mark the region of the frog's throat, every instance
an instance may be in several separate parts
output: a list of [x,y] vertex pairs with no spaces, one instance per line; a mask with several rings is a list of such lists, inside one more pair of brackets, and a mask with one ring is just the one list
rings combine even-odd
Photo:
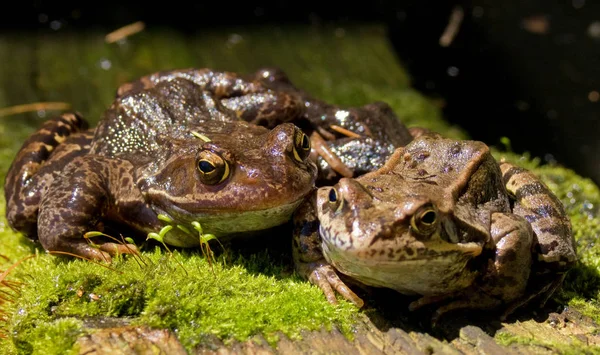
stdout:
[[[331,249],[324,242],[322,246],[324,255],[327,261],[342,273],[370,286],[391,288],[403,294],[414,294],[427,295],[451,292],[463,289],[472,283],[477,273],[467,267],[469,260],[482,251],[482,247],[474,243],[455,244],[453,248],[439,249],[431,249],[435,252],[400,260],[392,258],[385,258],[385,252],[383,258],[373,257],[368,253],[356,253],[351,250]],[[379,256],[379,252],[374,254]]]
[[[196,221],[200,223],[204,233],[214,234],[218,238],[233,234],[243,233],[264,230],[284,224],[290,219],[292,214],[303,199],[299,199],[291,203],[267,209],[261,210],[231,212],[214,214],[215,212],[203,214],[187,215],[169,215],[174,222],[180,224],[190,225],[189,230],[194,230],[191,226],[192,222]],[[164,240],[167,244],[180,247],[191,247],[200,246],[199,235],[188,234],[178,229],[174,229],[165,235]]]

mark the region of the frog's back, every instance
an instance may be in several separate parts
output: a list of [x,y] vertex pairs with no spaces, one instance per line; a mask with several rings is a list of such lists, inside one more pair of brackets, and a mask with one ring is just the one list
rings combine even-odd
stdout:
[[239,121],[235,114],[224,107],[207,92],[200,90],[196,84],[188,80],[182,79],[175,79],[169,82],[161,82],[150,88],[140,91],[133,91],[117,98],[106,112],[97,127],[92,149],[92,153],[110,156],[130,153],[137,154],[150,155],[160,148],[159,137],[175,137],[189,134],[192,125],[196,127],[207,122],[230,122]]
[[481,142],[477,141],[447,139],[435,134],[428,134],[416,138],[403,149],[400,163],[395,165],[391,173],[402,176],[406,179],[430,185],[442,189],[447,196],[453,200],[463,197],[471,191],[479,191],[479,196],[466,196],[471,199],[491,199],[497,196],[498,192],[503,190],[500,170],[497,163],[491,155],[488,146]]

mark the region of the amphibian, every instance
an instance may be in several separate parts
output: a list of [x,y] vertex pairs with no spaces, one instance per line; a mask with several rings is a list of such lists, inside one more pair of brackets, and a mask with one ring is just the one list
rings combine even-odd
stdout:
[[[165,219],[185,226],[194,221],[200,222],[206,231],[220,237],[241,232],[261,230],[287,222],[295,208],[314,187],[317,167],[310,159],[310,140],[299,128],[290,123],[303,109],[295,99],[287,94],[266,89],[258,84],[242,80],[233,74],[202,70],[187,70],[158,74],[121,86],[114,102],[95,129],[88,130],[82,117],[74,113],[67,113],[48,121],[23,144],[8,172],[5,184],[8,222],[12,228],[40,242],[47,251],[65,252],[93,259],[108,260],[112,254],[132,252],[136,247],[112,241],[97,242],[99,247],[92,247],[82,235],[88,231],[101,230],[104,224],[118,223],[141,233],[155,232],[163,228]],[[175,228],[165,236],[165,243],[183,247],[199,245],[198,239]],[[225,99],[240,101],[234,111],[222,104]],[[270,129],[247,121],[268,119]]]
[[336,182],[341,177],[356,177],[368,172],[380,168],[397,147],[405,146],[414,136],[396,115],[387,103],[379,101],[370,103],[357,107],[347,107],[331,104],[318,99],[293,85],[285,73],[277,68],[262,68],[248,78],[258,82],[263,85],[278,92],[284,92],[298,99],[305,108],[300,116],[294,119],[294,123],[301,127],[306,134],[310,135],[313,148],[313,156],[319,167],[319,175],[317,181],[317,186],[328,185]]
[[[246,75],[216,72],[209,69],[185,69],[160,72],[145,76],[134,82],[122,85],[118,90],[118,95],[135,92],[142,92],[162,83],[185,79],[207,88],[219,87],[215,92],[221,107],[235,113],[237,117],[255,124],[271,128],[283,122],[290,122],[300,127],[311,139],[312,151],[311,158],[317,163],[319,170],[317,181],[318,186],[334,183],[341,177],[355,177],[381,167],[395,148],[406,145],[413,138],[408,129],[395,114],[389,105],[383,102],[375,102],[357,107],[344,107],[328,103],[318,99],[294,85],[283,71],[277,68],[262,68],[253,73]],[[113,126],[113,123],[107,122],[107,126]]]
[[575,247],[570,224],[560,200],[532,173],[507,163],[495,161],[484,142],[448,139],[435,134],[423,134],[404,147],[397,149],[382,168],[354,179],[343,178],[334,186],[322,187],[294,213],[294,259],[299,273],[321,288],[330,302],[336,303],[336,293],[362,307],[363,301],[339,279],[338,272],[368,286],[391,288],[403,294],[422,296],[410,304],[411,311],[432,303],[437,308],[434,319],[448,311],[461,308],[504,309],[504,317],[538,295],[544,302],[561,283],[566,272],[576,261]]

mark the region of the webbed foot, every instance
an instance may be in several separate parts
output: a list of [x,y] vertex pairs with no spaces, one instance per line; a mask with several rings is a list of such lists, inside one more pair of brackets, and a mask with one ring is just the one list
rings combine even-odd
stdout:
[[136,246],[132,244],[123,244],[112,242],[92,243],[84,239],[61,239],[51,247],[48,249],[48,253],[56,255],[64,254],[83,258],[89,260],[111,262],[113,257],[120,254],[139,254],[138,250]]
[[335,292],[339,294],[345,299],[351,302],[360,308],[364,305],[364,301],[359,297],[341,280],[332,266],[327,264],[312,264],[307,267],[307,277],[309,281],[319,287],[323,292],[329,303],[333,304],[337,304],[337,300]]

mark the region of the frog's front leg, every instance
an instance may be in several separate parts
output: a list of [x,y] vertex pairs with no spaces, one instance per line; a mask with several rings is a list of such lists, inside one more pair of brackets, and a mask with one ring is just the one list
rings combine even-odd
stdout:
[[[481,271],[481,275],[472,286],[455,294],[426,296],[412,303],[408,308],[415,310],[428,304],[439,303],[451,299],[451,301],[437,308],[433,318],[434,323],[444,314],[453,310],[466,308],[481,309],[490,309],[500,306],[505,305],[514,310],[511,306],[514,302],[523,297],[526,289],[530,273],[532,261],[532,248],[534,237],[529,223],[522,217],[506,213],[493,213],[491,219],[491,236],[494,246],[494,254]],[[504,317],[509,314],[505,312]]]
[[[112,242],[98,242],[96,247],[83,237],[86,232],[97,230],[99,224],[110,211],[115,202],[114,189],[131,189],[131,184],[127,187],[122,186],[123,179],[110,178],[119,172],[123,174],[128,170],[121,161],[95,155],[89,155],[75,159],[66,167],[62,175],[54,181],[42,199],[38,219],[38,237],[43,247],[50,252],[61,252],[73,254],[89,259],[110,261],[112,256],[122,253],[137,253],[135,245]],[[129,182],[134,181],[130,175]],[[136,193],[134,188],[131,193]]]
[[294,227],[293,248],[293,256],[296,269],[299,274],[306,279],[320,288],[323,292],[327,300],[332,304],[336,304],[337,300],[335,295],[335,291],[359,307],[363,307],[364,301],[348,288],[348,287],[338,276],[334,268],[324,258],[321,247],[321,238],[319,234],[319,223],[315,211],[314,206],[316,194],[315,194],[305,201],[295,212],[293,218]]

